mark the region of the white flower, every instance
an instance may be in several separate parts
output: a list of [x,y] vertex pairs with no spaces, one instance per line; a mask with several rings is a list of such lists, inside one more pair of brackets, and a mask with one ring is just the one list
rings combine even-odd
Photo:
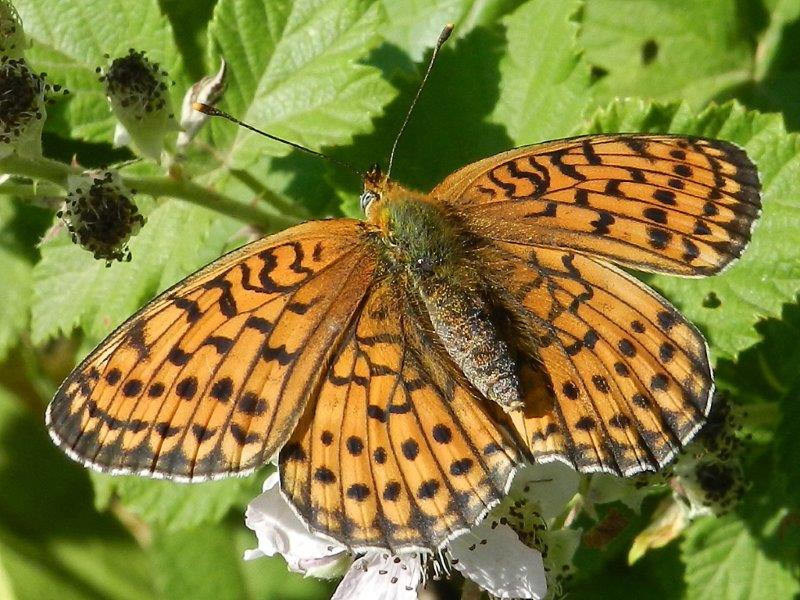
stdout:
[[275,472],[267,478],[263,486],[263,493],[258,496],[248,505],[246,513],[246,526],[255,531],[258,541],[258,549],[246,551],[245,559],[249,560],[263,556],[282,555],[291,570],[302,574],[323,577],[333,577],[342,573],[333,571],[329,576],[327,571],[347,558],[347,550],[342,546],[310,533],[304,523],[300,520],[280,493],[278,472]]
[[[484,520],[471,530],[451,540],[437,554],[412,552],[393,555],[389,552],[369,551],[355,557],[342,545],[309,531],[280,493],[277,473],[270,476],[264,484],[263,493],[247,506],[246,525],[256,532],[259,547],[244,554],[246,559],[282,554],[291,570],[319,577],[332,577],[341,573],[345,565],[349,566],[334,596],[334,600],[354,599],[379,600],[414,600],[424,582],[426,563],[432,561],[438,572],[446,574],[451,567],[494,596],[501,598],[545,598],[548,583],[542,554],[538,548],[522,541],[542,541],[542,514],[554,514],[558,505],[561,509],[576,493],[578,477],[574,472],[550,464],[523,469],[517,478],[507,500],[502,503]],[[539,499],[544,513],[538,512],[536,534],[528,536],[523,530],[522,537],[508,523],[525,521],[528,511],[540,510],[534,499]],[[557,555],[571,555],[574,550],[573,540],[553,537]]]
[[226,84],[227,67],[223,58],[217,73],[211,76],[206,76],[191,86],[184,96],[181,109],[180,122],[181,131],[178,137],[176,147],[179,152],[185,149],[211,116],[196,110],[192,106],[196,101],[213,107],[221,98],[224,92]]
[[449,543],[450,563],[464,575],[495,596],[501,598],[543,598],[547,591],[547,585],[542,554],[538,551],[523,544],[513,529],[507,525],[495,520],[486,519],[470,531],[457,537]]
[[355,560],[346,573],[331,600],[416,600],[417,592],[423,581],[422,563],[417,553],[395,556],[388,553],[370,552]]

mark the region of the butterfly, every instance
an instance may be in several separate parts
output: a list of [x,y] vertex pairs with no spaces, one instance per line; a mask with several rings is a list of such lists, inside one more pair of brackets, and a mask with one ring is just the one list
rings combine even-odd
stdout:
[[232,251],[158,296],[110,335],[66,378],[46,412],[53,440],[72,458],[99,471],[195,481],[248,473],[277,457],[283,493],[310,528],[353,548],[434,549],[477,522],[505,494],[516,469],[525,462],[561,461],[584,473],[603,472],[626,476],[662,468],[697,433],[711,407],[714,385],[707,346],[701,334],[664,299],[620,267],[690,277],[716,274],[741,255],[760,210],[760,185],[756,167],[741,148],[724,141],[675,135],[618,134],[585,136],[519,148],[475,162],[450,175],[426,195],[408,190],[374,169],[367,174],[361,199],[365,220],[338,218],[304,223]]

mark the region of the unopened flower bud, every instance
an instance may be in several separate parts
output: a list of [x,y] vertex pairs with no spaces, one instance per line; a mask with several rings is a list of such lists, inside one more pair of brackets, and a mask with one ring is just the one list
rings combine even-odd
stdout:
[[183,99],[180,120],[181,132],[178,137],[177,144],[177,149],[181,151],[186,148],[191,141],[210,117],[206,114],[196,110],[192,106],[196,101],[213,107],[221,98],[225,90],[227,69],[225,61],[223,59],[217,73],[211,76],[207,76],[198,81],[188,90]]
[[23,59],[13,59],[3,56],[0,60],[0,158],[15,152],[21,156],[34,157],[41,155],[41,135],[46,114],[45,105],[45,92],[50,88],[45,82],[45,74],[37,74],[30,70]]
[[145,53],[130,49],[126,56],[114,59],[106,72],[98,67],[99,79],[104,85],[113,112],[118,120],[117,129],[115,133],[115,144],[120,145],[131,143],[142,155],[160,161],[166,135],[176,130],[168,93],[168,75],[159,65],[146,58]]
[[65,224],[74,242],[92,253],[96,259],[105,259],[107,267],[114,261],[130,261],[131,255],[127,245],[128,240],[140,230],[145,220],[131,199],[133,193],[125,187],[116,173],[106,172],[93,173],[69,178],[69,191],[62,210],[56,214]]

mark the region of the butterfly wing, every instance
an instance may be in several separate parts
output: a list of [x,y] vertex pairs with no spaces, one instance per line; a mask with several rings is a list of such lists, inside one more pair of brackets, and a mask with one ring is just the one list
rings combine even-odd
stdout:
[[459,531],[471,527],[506,492],[518,458],[515,441],[493,421],[485,405],[446,361],[440,361],[444,351],[415,313],[413,299],[403,298],[403,286],[388,278],[374,285],[358,318],[346,332],[341,349],[327,370],[316,403],[308,405],[304,416],[279,458],[283,491],[311,528],[358,549],[376,547],[393,549],[436,548]]
[[526,408],[509,416],[524,442],[538,461],[561,460],[584,472],[602,471],[628,476],[645,471],[654,471],[666,465],[700,428],[711,406],[713,383],[707,348],[701,334],[662,298],[633,277],[606,263],[572,251],[498,242],[495,264],[505,264],[499,271],[508,296],[504,299],[517,319],[528,327],[538,361],[526,365],[534,371],[525,378]]
[[251,470],[268,461],[289,436],[320,381],[320,372],[355,313],[372,279],[375,263],[372,248],[364,242],[365,224],[353,220],[339,219],[305,223],[236,250],[171,288],[142,309],[97,347],[62,385],[47,411],[48,428],[57,444],[79,462],[99,470],[180,479],[206,479]]
[[742,149],[728,142],[683,136],[622,134],[587,136],[520,148],[473,163],[447,177],[430,194],[455,205],[472,229],[489,238],[517,243],[532,242],[590,253],[636,269],[688,276],[713,275],[739,256],[749,240],[751,228],[760,211],[760,185],[756,168]]

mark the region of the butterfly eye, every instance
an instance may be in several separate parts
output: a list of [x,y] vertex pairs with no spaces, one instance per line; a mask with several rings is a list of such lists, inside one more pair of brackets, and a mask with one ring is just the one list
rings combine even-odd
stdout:
[[376,192],[368,190],[368,191],[363,192],[360,198],[360,203],[362,211],[366,212],[367,208],[371,203],[379,198],[379,196]]

